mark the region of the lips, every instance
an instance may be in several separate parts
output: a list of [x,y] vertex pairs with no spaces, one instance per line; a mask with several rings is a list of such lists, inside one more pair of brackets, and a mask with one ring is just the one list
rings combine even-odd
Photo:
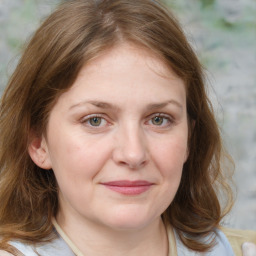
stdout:
[[130,181],[128,180],[119,180],[117,181],[113,181],[102,183],[101,184],[105,186],[107,188],[118,193],[120,193],[126,195],[138,195],[143,193],[150,189],[153,184],[153,183],[143,180]]

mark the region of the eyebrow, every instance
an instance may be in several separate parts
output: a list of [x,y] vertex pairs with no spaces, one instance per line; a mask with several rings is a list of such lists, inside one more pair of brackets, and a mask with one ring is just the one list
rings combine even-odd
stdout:
[[76,104],[71,106],[70,109],[70,110],[74,108],[82,106],[88,104],[90,104],[99,108],[106,109],[118,109],[118,107],[110,103],[98,101],[90,100],[88,101],[86,101],[80,102]]
[[153,103],[148,105],[147,108],[149,110],[160,109],[165,107],[170,104],[172,104],[181,109],[182,111],[183,107],[182,104],[175,100],[170,100],[165,102],[159,103]]
[[[74,108],[82,106],[88,104],[98,107],[96,108],[107,109],[119,110],[119,107],[111,103],[99,101],[89,100],[90,101],[86,101],[80,102],[70,107],[70,110]],[[146,110],[151,111],[156,109],[160,109],[165,107],[170,104],[172,104],[182,110],[183,108],[182,104],[177,101],[172,99],[164,102],[156,103],[152,103],[146,106]]]

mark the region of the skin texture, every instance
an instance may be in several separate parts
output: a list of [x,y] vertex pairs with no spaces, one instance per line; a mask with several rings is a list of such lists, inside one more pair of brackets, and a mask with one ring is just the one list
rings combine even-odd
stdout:
[[[188,138],[188,128],[186,108],[186,95],[184,82],[178,77],[157,58],[150,52],[130,44],[123,44],[106,52],[83,67],[70,90],[61,95],[51,112],[45,135],[40,138],[34,138],[29,148],[30,156],[37,165],[45,169],[53,168],[59,188],[59,211],[57,217],[58,223],[85,255],[124,255],[158,255],[166,255],[168,250],[167,239],[165,229],[160,216],[173,200],[179,185],[183,166],[188,154],[187,142]],[[114,191],[102,183],[120,180],[133,181],[141,180],[147,181],[150,185],[147,190],[137,194],[125,194]]]

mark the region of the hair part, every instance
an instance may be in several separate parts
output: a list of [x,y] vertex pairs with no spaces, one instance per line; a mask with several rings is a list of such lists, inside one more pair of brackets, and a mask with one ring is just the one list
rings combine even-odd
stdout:
[[[58,190],[57,183],[52,170],[43,170],[36,166],[29,157],[28,148],[31,132],[41,136],[45,131],[50,111],[62,93],[68,90],[74,82],[82,66],[114,46],[123,42],[129,42],[149,50],[164,61],[175,73],[185,81],[187,97],[187,109],[190,127],[189,146],[190,153],[187,161],[184,166],[181,183],[174,200],[163,215],[164,219],[176,229],[183,243],[192,250],[205,251],[213,247],[214,239],[208,243],[202,242],[204,238],[213,232],[232,204],[232,194],[221,165],[222,158],[224,154],[219,130],[208,98],[206,94],[202,69],[201,65],[187,41],[176,19],[160,2],[148,0],[102,0],[98,1],[88,0],[73,0],[62,4],[54,13],[50,15],[36,32],[27,47],[2,97],[0,112],[0,202],[0,235],[7,239],[18,239],[33,243],[51,240],[52,228],[51,218],[58,212]],[[217,194],[219,188],[226,196],[226,210],[222,211]]]

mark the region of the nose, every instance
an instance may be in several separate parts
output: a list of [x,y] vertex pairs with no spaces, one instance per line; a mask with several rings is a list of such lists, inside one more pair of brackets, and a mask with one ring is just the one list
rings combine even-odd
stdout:
[[116,135],[115,142],[115,148],[113,152],[113,159],[116,164],[124,166],[134,170],[139,169],[144,166],[145,166],[148,161],[148,153],[145,136],[139,127],[127,127],[123,129],[120,128]]

